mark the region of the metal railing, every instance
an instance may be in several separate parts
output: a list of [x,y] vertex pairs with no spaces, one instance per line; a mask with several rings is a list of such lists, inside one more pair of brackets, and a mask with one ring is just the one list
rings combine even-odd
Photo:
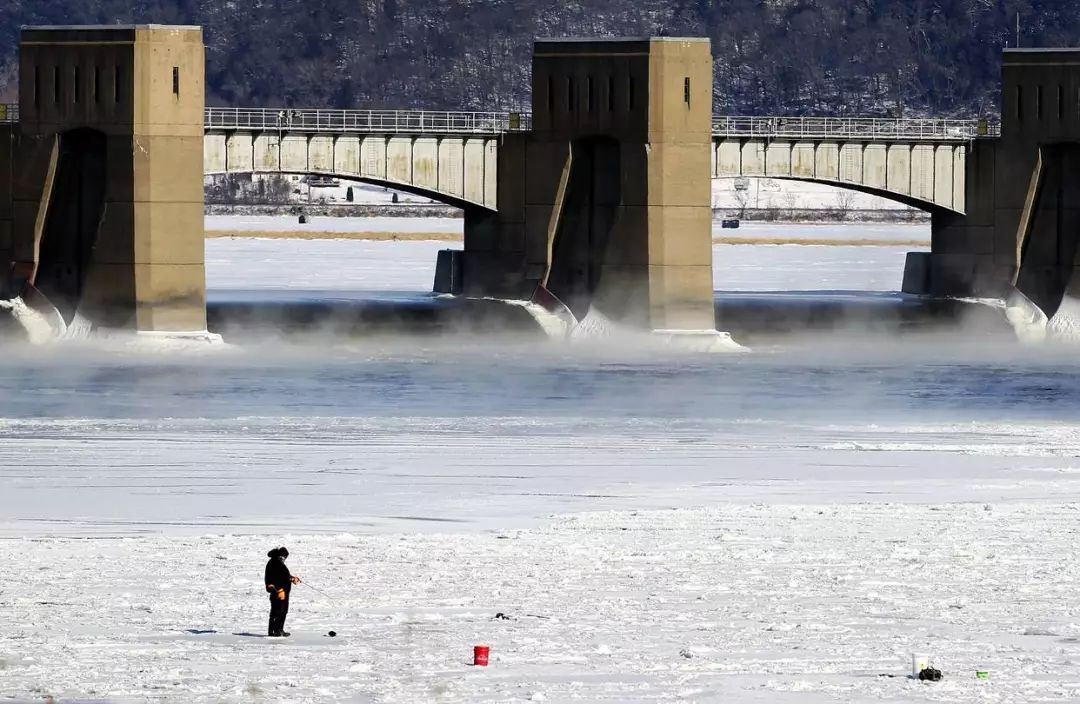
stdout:
[[983,120],[901,119],[808,117],[721,117],[713,117],[713,135],[721,137],[823,139],[942,141],[966,141],[1000,135],[1000,125]]
[[[532,130],[532,115],[525,112],[470,112],[369,110],[205,108],[205,129],[247,129],[265,131],[276,130],[315,133],[371,133],[496,134]],[[904,119],[863,118],[715,116],[713,120],[713,135],[717,137],[800,139],[896,140],[953,142],[1000,136],[1000,124],[983,120]],[[19,104],[0,104],[0,123],[15,123],[19,121]]]
[[512,131],[528,131],[531,127],[531,116],[527,113],[492,112],[400,111],[393,110],[271,109],[207,108],[205,112],[205,129],[231,129],[276,130],[300,132],[355,133],[393,133],[397,132],[443,134],[499,134]]

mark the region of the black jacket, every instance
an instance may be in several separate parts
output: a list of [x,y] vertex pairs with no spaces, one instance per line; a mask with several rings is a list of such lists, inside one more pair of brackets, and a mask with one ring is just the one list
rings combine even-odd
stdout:
[[[265,583],[268,592],[272,593],[279,589],[284,589],[288,595],[291,590],[292,585],[291,578],[291,574],[284,561],[284,557],[277,548],[267,553],[270,558],[266,566],[265,573]],[[269,585],[274,585],[272,589]]]

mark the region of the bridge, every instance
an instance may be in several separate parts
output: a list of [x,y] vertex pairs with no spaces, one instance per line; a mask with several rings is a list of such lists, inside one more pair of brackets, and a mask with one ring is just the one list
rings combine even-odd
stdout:
[[[459,206],[497,210],[498,152],[501,135],[532,130],[531,114],[507,112],[472,112],[207,108],[205,112],[205,174],[287,173],[327,175],[389,186]],[[755,176],[818,182],[884,196],[926,210],[941,208],[964,213],[964,161],[969,141],[994,134],[983,122],[958,120],[792,117],[713,117],[712,178]]]
[[966,170],[965,163],[969,145],[973,140],[998,136],[999,128],[982,121],[964,120],[802,117],[714,117],[712,173],[714,178],[750,176],[817,182],[883,196],[930,212],[941,209],[962,214],[965,210]]
[[[392,187],[460,207],[498,208],[498,150],[502,135],[532,130],[530,113],[379,110],[210,108],[204,110],[204,174],[274,173],[325,175]],[[823,183],[886,197],[925,210],[941,209],[962,214],[965,210],[965,159],[972,140],[998,137],[1000,127],[975,120],[901,119],[835,117],[719,117],[712,118],[711,178],[763,177]],[[18,122],[18,105],[0,105],[0,122]]]

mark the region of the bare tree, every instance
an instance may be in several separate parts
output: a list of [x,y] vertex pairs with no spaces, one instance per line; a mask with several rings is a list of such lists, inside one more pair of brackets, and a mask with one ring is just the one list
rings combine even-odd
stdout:
[[739,219],[741,220],[746,218],[746,214],[750,200],[750,193],[746,190],[736,190],[734,193],[734,197],[739,209],[738,214]]
[[848,189],[839,189],[836,193],[836,208],[837,218],[842,221],[847,220],[853,208],[856,197],[856,192]]
[[796,210],[795,208],[797,201],[795,194],[791,192],[787,192],[782,197],[782,209],[780,213],[778,213],[778,219],[788,221],[792,221],[796,219]]

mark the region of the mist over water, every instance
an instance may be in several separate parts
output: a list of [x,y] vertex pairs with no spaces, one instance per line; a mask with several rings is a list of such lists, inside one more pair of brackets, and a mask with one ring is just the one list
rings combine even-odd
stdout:
[[567,511],[663,508],[734,500],[857,501],[886,492],[896,500],[993,500],[1052,491],[1032,484],[1072,471],[1072,458],[1080,454],[1080,366],[1067,351],[1025,349],[1014,343],[998,347],[935,335],[889,338],[851,334],[803,337],[749,354],[690,354],[632,336],[579,341],[473,335],[250,344],[169,354],[104,350],[81,341],[42,348],[6,348],[0,366],[0,478],[7,489],[0,505],[0,535],[271,531],[286,510],[291,531],[428,530],[504,527]]
[[7,418],[100,418],[371,417],[586,417],[600,419],[648,418],[693,421],[755,419],[798,420],[1008,419],[1051,418],[1063,420],[1080,416],[1080,363],[1068,348],[1027,348],[1003,337],[932,334],[888,337],[842,332],[800,335],[744,355],[705,355],[680,351],[639,336],[572,341],[506,336],[381,337],[370,341],[263,342],[188,353],[115,352],[76,342],[43,348],[7,348],[0,366],[0,407]]
[[[992,500],[1054,496],[1080,453],[1080,361],[1071,347],[1022,347],[994,306],[951,303],[935,308],[862,281],[862,290],[791,291],[763,277],[754,293],[726,290],[717,296],[719,326],[753,348],[750,354],[696,354],[647,336],[608,331],[598,337],[550,340],[525,308],[491,301],[455,302],[421,292],[430,275],[430,252],[407,246],[407,278],[391,271],[381,289],[318,289],[313,267],[298,267],[284,286],[277,266],[227,274],[232,285],[211,290],[210,324],[231,344],[187,349],[148,349],[107,340],[65,340],[45,347],[0,344],[0,479],[7,490],[0,504],[0,535],[274,531],[287,511],[291,530],[307,532],[505,527],[563,512],[707,505],[728,501],[862,501],[883,495],[897,501]],[[751,247],[725,251],[725,262],[744,258],[747,279],[787,252]],[[259,261],[257,253],[281,244],[235,241],[229,261]],[[903,262],[900,250],[850,253],[874,264]],[[346,242],[332,249],[343,271],[360,270]],[[844,262],[829,285],[852,275]],[[366,262],[367,245],[354,256]],[[307,242],[285,245],[302,252]]]

